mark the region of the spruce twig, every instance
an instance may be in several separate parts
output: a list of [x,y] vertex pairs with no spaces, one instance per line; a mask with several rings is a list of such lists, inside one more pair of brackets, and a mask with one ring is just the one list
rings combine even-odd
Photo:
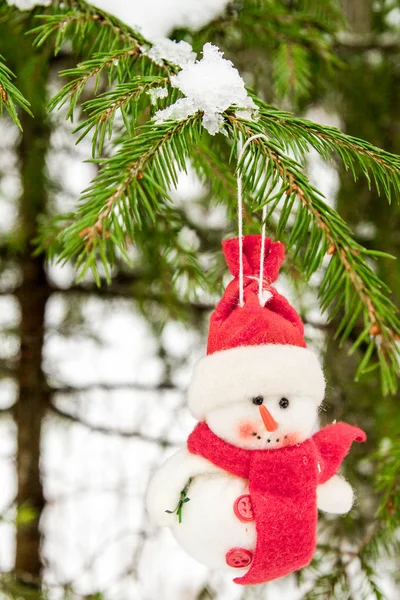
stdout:
[[[358,376],[370,369],[374,348],[381,368],[383,393],[395,393],[397,381],[396,375],[399,371],[397,339],[400,333],[400,322],[396,308],[388,298],[388,290],[372,270],[366,258],[374,255],[373,251],[367,251],[354,240],[351,232],[337,213],[325,203],[321,194],[310,185],[299,164],[284,154],[276,142],[257,139],[249,150],[250,159],[246,156],[239,165],[246,187],[254,192],[257,200],[254,209],[267,204],[269,218],[282,201],[277,228],[278,237],[287,229],[289,217],[294,209],[294,199],[298,199],[297,211],[288,241],[288,247],[295,247],[295,256],[300,259],[300,249],[304,243],[305,250],[300,263],[307,279],[321,266],[326,254],[332,256],[320,288],[320,301],[323,309],[330,307],[331,319],[342,309],[344,313],[338,328],[342,344],[346,341],[358,316],[363,313],[364,328],[353,345],[353,352],[364,340],[369,344],[357,372]],[[230,125],[246,138],[262,131],[259,123],[245,123],[230,115],[229,119]],[[268,196],[267,185],[276,192]]]
[[10,69],[5,65],[3,57],[0,54],[0,116],[1,116],[3,107],[5,108],[16,125],[21,129],[22,129],[16,106],[20,106],[25,111],[32,115],[32,114],[29,108],[29,103],[14,84],[12,82],[14,75]]

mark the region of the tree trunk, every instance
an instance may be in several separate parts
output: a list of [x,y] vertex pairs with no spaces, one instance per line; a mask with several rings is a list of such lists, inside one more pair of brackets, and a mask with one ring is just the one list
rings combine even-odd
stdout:
[[[48,401],[45,377],[42,368],[45,314],[46,303],[50,292],[46,279],[43,257],[32,257],[32,241],[36,237],[38,216],[46,211],[46,156],[49,140],[49,129],[45,110],[48,69],[47,57],[42,54],[31,59],[29,65],[23,64],[18,74],[21,82],[28,82],[22,91],[30,101],[34,119],[26,114],[21,115],[23,130],[19,147],[19,154],[22,183],[22,194],[20,204],[20,228],[19,237],[22,243],[22,252],[19,261],[23,276],[23,282],[17,294],[21,310],[20,333],[20,361],[17,369],[18,397],[14,410],[14,417],[18,428],[17,451],[17,505],[20,511],[26,506],[33,511],[34,517],[25,523],[23,510],[17,526],[15,571],[17,579],[36,586],[40,585],[41,569],[41,547],[40,518],[45,504],[40,471],[41,428]],[[35,81],[34,89],[28,87],[28,83]],[[26,69],[34,71],[27,78]]]
[[19,387],[19,393],[14,412],[15,420],[18,428],[17,475],[18,484],[17,503],[19,510],[28,507],[34,511],[34,519],[26,524],[22,521],[17,528],[15,572],[18,578],[25,580],[39,580],[41,570],[39,521],[44,505],[43,491],[40,475],[40,448],[41,426],[47,403],[44,376],[41,369],[46,295],[40,285],[43,275],[43,265],[38,261],[24,259],[23,271],[24,279],[19,296],[21,311],[21,321],[20,336],[21,342],[20,359],[17,375]]

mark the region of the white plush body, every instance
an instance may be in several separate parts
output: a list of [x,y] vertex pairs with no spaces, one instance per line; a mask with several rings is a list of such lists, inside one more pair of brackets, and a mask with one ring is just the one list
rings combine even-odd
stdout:
[[[224,555],[232,548],[239,547],[251,550],[255,548],[256,541],[255,522],[241,522],[235,515],[233,509],[235,500],[247,491],[247,481],[224,472],[205,459],[190,454],[186,449],[182,449],[167,460],[157,472],[151,482],[147,496],[147,508],[152,518],[161,526],[169,526],[178,542],[193,558],[210,567],[234,571],[239,575],[248,569],[233,569],[227,566]],[[190,501],[183,505],[181,523],[179,523],[177,515],[165,513],[166,509],[174,509],[178,503],[181,491],[189,479],[193,477],[188,494]]]
[[[202,457],[191,455],[186,449],[182,449],[167,460],[156,473],[151,482],[147,496],[147,507],[152,519],[161,526],[169,526],[180,545],[194,558],[209,567],[229,570],[238,577],[249,569],[233,569],[226,564],[225,556],[230,549],[238,547],[253,551],[256,544],[255,522],[241,522],[234,513],[233,508],[236,498],[247,493],[247,481],[224,472]],[[353,494],[351,486],[342,478],[336,476],[317,488],[318,509],[339,514],[348,512],[352,506]],[[191,500],[183,505],[181,524],[176,514],[167,514],[165,510],[172,510],[177,506],[181,491],[185,486],[190,477],[192,481],[187,495]]]
[[[196,418],[206,422],[212,432],[222,440],[238,448],[274,451],[285,446],[299,444],[312,436],[316,429],[318,408],[324,396],[325,381],[316,356],[308,349],[289,346],[268,345],[262,346],[234,348],[205,357],[197,364],[188,393],[189,407]],[[197,560],[213,568],[225,568],[239,576],[248,570],[229,567],[226,563],[226,553],[234,547],[254,551],[256,544],[255,521],[240,521],[234,512],[234,504],[238,497],[247,493],[247,481],[229,474],[215,466],[203,457],[191,454],[183,448],[166,461],[153,477],[147,495],[147,507],[151,517],[161,526],[169,526],[182,547]],[[319,510],[342,515],[350,510],[353,500],[352,488],[343,478],[336,476],[317,488],[317,503]],[[187,494],[190,499],[182,508],[183,521],[179,523],[177,514],[167,514],[165,510],[174,510],[189,479],[193,479]]]

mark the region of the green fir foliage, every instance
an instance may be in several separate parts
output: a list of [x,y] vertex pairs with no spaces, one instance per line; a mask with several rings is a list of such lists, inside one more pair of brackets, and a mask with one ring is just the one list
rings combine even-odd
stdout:
[[[236,144],[257,133],[268,133],[270,141],[256,140],[239,166],[251,211],[267,206],[267,221],[276,220],[276,236],[284,238],[307,280],[323,265],[327,266],[320,289],[321,308],[329,309],[330,319],[341,313],[337,334],[343,345],[361,316],[364,325],[353,344],[351,352],[363,344],[366,348],[355,377],[379,366],[384,394],[395,392],[398,367],[398,348],[396,338],[400,333],[400,323],[386,286],[375,274],[369,263],[382,254],[364,248],[356,242],[346,224],[309,182],[304,172],[304,157],[312,146],[326,161],[338,156],[356,179],[361,174],[390,200],[400,192],[400,159],[361,140],[353,138],[334,128],[320,125],[281,111],[253,97],[259,107],[259,119],[254,122],[240,120],[228,111],[225,116],[227,133],[232,141],[231,163],[218,161],[206,134],[202,134],[199,115],[178,123],[140,125],[144,115],[151,118],[154,110],[147,92],[160,84],[169,88],[169,98],[156,106],[174,102],[180,94],[169,87],[169,79],[176,69],[167,64],[156,65],[142,52],[147,40],[119,22],[85,3],[72,1],[42,19],[43,23],[34,29],[38,47],[53,37],[56,54],[67,40],[71,40],[79,52],[89,49],[89,59],[62,73],[70,80],[51,100],[49,108],[53,110],[67,104],[67,118],[73,119],[85,88],[90,82],[92,98],[81,104],[85,117],[78,125],[79,141],[91,134],[94,159],[100,172],[83,194],[76,214],[61,219],[62,227],[51,236],[59,249],[59,260],[74,260],[82,278],[90,268],[100,286],[102,273],[110,282],[117,253],[129,261],[128,246],[161,222],[168,232],[170,222],[179,231],[180,216],[168,200],[170,188],[176,186],[178,169],[185,170],[188,159],[192,161],[203,178],[215,178],[214,165],[226,180],[231,179],[229,203],[234,202],[233,180]],[[273,63],[277,92],[284,96],[290,88],[296,96],[309,87],[308,49],[300,43],[298,22],[301,12],[293,18],[283,9],[274,14],[278,32],[286,31],[287,41],[279,45]],[[194,260],[182,260],[186,250],[176,248],[171,234],[168,246],[171,256],[180,257],[173,264],[175,278],[187,273],[190,281],[199,283],[203,280]],[[304,30],[322,27],[322,14],[308,14],[308,21],[304,20]],[[104,158],[105,143],[113,138],[116,129],[118,134],[110,157]],[[258,1],[246,6],[251,13],[260,9]],[[296,24],[297,40],[289,29]],[[115,127],[116,114],[121,125]]]
[[[363,345],[364,352],[355,377],[379,367],[384,395],[396,391],[399,359],[397,337],[400,333],[400,322],[395,308],[389,298],[390,291],[374,272],[370,261],[390,256],[364,248],[355,241],[350,229],[333,208],[328,206],[320,192],[310,184],[304,171],[304,160],[311,147],[327,160],[339,158],[356,179],[361,175],[390,201],[400,193],[400,158],[333,128],[302,119],[267,104],[252,96],[259,107],[259,119],[251,122],[239,119],[228,110],[225,115],[226,132],[231,141],[231,159],[223,162],[216,158],[208,134],[202,133],[199,115],[181,122],[156,125],[150,121],[155,109],[147,93],[152,88],[162,85],[170,89],[168,98],[158,103],[157,109],[179,98],[179,92],[169,86],[169,80],[176,70],[166,63],[156,66],[143,51],[146,40],[110,17],[87,8],[85,3],[73,2],[66,12],[47,16],[44,23],[35,29],[36,45],[55,36],[56,53],[66,40],[97,40],[97,51],[75,68],[62,72],[70,80],[50,102],[51,111],[67,104],[67,118],[73,119],[79,105],[85,115],[77,127],[78,141],[91,134],[94,160],[99,167],[99,174],[83,193],[77,211],[53,238],[60,248],[59,260],[74,260],[82,278],[90,268],[99,286],[103,275],[110,282],[117,255],[129,260],[128,247],[153,228],[157,230],[161,221],[167,231],[171,222],[178,231],[181,218],[169,201],[169,189],[176,186],[178,169],[186,170],[187,161],[191,160],[204,180],[217,178],[210,170],[215,164],[225,180],[234,179],[237,142],[257,133],[268,133],[270,141],[256,140],[239,166],[250,210],[255,212],[267,205],[267,221],[276,221],[276,235],[286,241],[294,259],[307,280],[322,266],[326,267],[320,290],[320,302],[323,310],[329,310],[330,320],[340,314],[337,336],[343,345],[361,318],[363,325],[352,345],[351,352]],[[308,88],[307,48],[287,42],[280,44],[275,66],[277,90],[284,96],[292,78],[295,93]],[[195,261],[181,261],[185,251],[177,251],[171,234],[168,244],[170,254],[180,258],[173,262],[174,278],[186,273],[191,283],[202,283],[201,270],[194,268]],[[112,32],[111,50],[104,51],[107,40],[97,38],[97,30]],[[276,21],[281,28],[293,22],[286,12],[277,15]],[[92,98],[80,104],[81,96],[90,81]],[[225,190],[223,197],[230,205],[235,201],[234,188],[231,184],[229,198]],[[104,158],[105,143],[112,140],[111,156]],[[313,15],[313,26],[321,25],[318,17]],[[119,126],[114,126],[118,114]]]
[[329,76],[340,62],[334,52],[334,34],[338,27],[344,25],[342,9],[336,0],[327,0],[323,2],[316,2],[312,0],[297,0],[294,11],[293,3],[280,0],[247,0],[240,2],[231,2],[222,16],[194,34],[190,32],[184,32],[186,37],[192,42],[196,51],[200,51],[203,44],[213,38],[222,48],[227,40],[238,49],[257,46],[271,58],[272,68],[272,75],[268,83],[274,91],[274,95],[281,100],[289,99],[295,104],[308,96],[316,69],[324,69]]
[[3,107],[7,111],[14,122],[21,129],[21,125],[17,110],[17,106],[21,107],[24,110],[31,114],[29,107],[29,103],[20,92],[16,86],[12,82],[14,76],[11,70],[6,65],[2,56],[0,54],[0,117],[3,111]]
[[[224,113],[224,135],[211,136],[202,128],[200,112],[180,122],[153,123],[154,112],[176,102],[181,93],[169,83],[178,68],[165,61],[156,65],[145,53],[151,45],[141,34],[82,0],[63,0],[22,15],[0,0],[0,19],[17,25],[47,61],[49,47],[61,65],[59,85],[47,107],[53,119],[57,111],[74,123],[76,141],[91,140],[92,155],[87,157],[98,171],[72,213],[42,216],[41,232],[36,241],[36,253],[46,252],[49,259],[73,263],[80,281],[92,276],[99,286],[113,283],[116,270],[132,262],[138,250],[143,265],[151,264],[157,275],[149,284],[142,279],[146,303],[157,299],[165,308],[172,297],[177,316],[182,316],[187,298],[193,299],[200,286],[211,292],[224,273],[214,256],[214,268],[204,269],[196,248],[187,244],[181,234],[184,229],[199,233],[200,244],[213,233],[202,231],[170,197],[180,171],[191,165],[207,189],[207,204],[222,204],[234,221],[237,205],[236,176],[243,177],[246,228],[259,232],[261,211],[265,206],[267,227],[288,246],[288,262],[307,281],[320,272],[319,299],[321,308],[329,314],[330,327],[335,327],[337,343],[350,351],[349,363],[360,357],[355,378],[365,377],[359,386],[379,371],[384,394],[394,394],[398,385],[400,320],[387,285],[377,275],[377,265],[394,257],[362,245],[343,218],[326,201],[307,176],[306,161],[312,149],[327,161],[336,161],[355,182],[365,181],[370,191],[395,208],[400,192],[400,157],[336,129],[300,117],[272,105],[299,107],[313,89],[314,79],[322,69],[328,78],[342,62],[335,49],[335,32],[344,23],[337,1],[317,2],[300,0],[294,4],[280,0],[244,0],[230,3],[223,15],[197,32],[176,30],[175,39],[187,39],[198,52],[210,38],[224,50],[225,44],[239,54],[249,46],[260,49],[269,59],[262,73],[267,83],[263,89],[256,74],[250,83],[260,94],[249,91],[258,107],[258,120],[241,120],[231,108]],[[400,510],[400,448],[397,431],[389,431],[371,460],[376,467],[376,485],[381,498],[375,521],[361,524],[353,533],[351,520],[324,521],[319,552],[306,576],[313,574],[313,582],[303,599],[353,598],[359,600],[384,597],[377,584],[376,561],[398,554],[397,532]],[[13,83],[13,75],[0,56],[0,108],[4,107],[19,127],[18,109],[29,111],[29,105]],[[0,579],[0,593],[6,597],[30,597],[9,575]],[[238,147],[250,136],[261,133],[268,137],[253,142],[237,166]],[[160,86],[168,88],[168,97],[152,103],[149,92]],[[388,405],[382,405],[381,429],[388,425]],[[358,573],[354,590],[354,566]],[[185,493],[176,510],[183,507]]]

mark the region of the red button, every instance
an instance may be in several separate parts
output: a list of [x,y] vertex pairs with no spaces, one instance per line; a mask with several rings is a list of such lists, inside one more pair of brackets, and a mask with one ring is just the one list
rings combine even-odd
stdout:
[[235,501],[233,509],[235,514],[238,519],[244,522],[253,521],[254,517],[250,495],[242,495]]
[[246,549],[242,548],[233,548],[227,552],[226,557],[226,561],[227,565],[233,568],[243,568],[248,566],[252,561],[252,556],[253,558],[252,552]]

